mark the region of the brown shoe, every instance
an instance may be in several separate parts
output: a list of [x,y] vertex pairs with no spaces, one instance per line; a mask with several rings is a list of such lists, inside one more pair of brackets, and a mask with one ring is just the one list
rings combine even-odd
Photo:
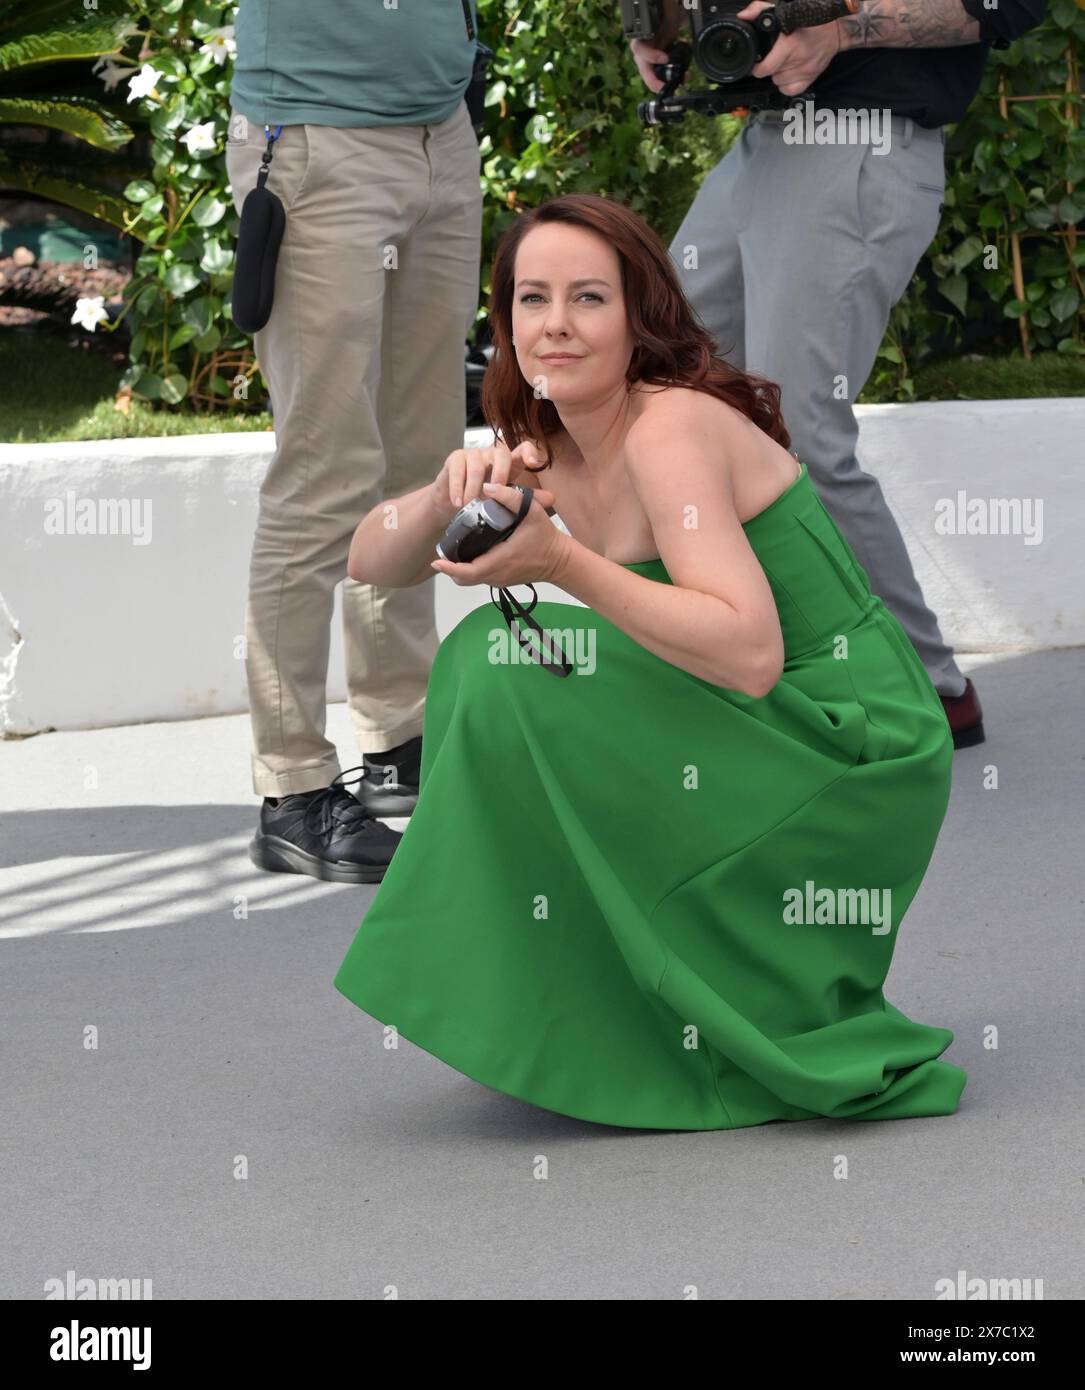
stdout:
[[982,709],[972,680],[966,677],[966,686],[961,695],[955,697],[942,695],[940,697],[949,722],[955,748],[970,747],[986,741],[982,718]]

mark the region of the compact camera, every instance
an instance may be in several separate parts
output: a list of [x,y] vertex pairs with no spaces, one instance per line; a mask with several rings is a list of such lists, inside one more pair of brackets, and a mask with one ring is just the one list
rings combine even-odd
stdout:
[[[858,9],[858,0],[781,0],[749,21],[736,18],[750,0],[697,0],[688,11],[693,47],[683,42],[671,45],[668,63],[652,65],[665,88],[656,98],[638,103],[638,115],[645,125],[680,122],[689,109],[709,116],[737,110],[783,109],[814,97],[812,90],[791,98],[781,93],[771,78],[752,78],[752,69],[768,55],[779,34],[827,23]],[[621,0],[622,29],[627,38],[651,39],[662,27],[663,11],[662,0]],[[720,85],[714,90],[694,91],[678,97],[674,92],[683,80],[691,58],[707,79]]]
[[515,484],[524,495],[524,502],[518,516],[494,499],[475,498],[467,503],[454,515],[436,548],[441,557],[453,563],[468,563],[508,537],[527,513],[534,495],[535,490]]
[[[493,499],[476,498],[466,504],[454,515],[436,548],[439,555],[447,561],[468,563],[510,536],[527,514],[534,498],[534,489],[518,484],[513,484],[523,495],[519,511],[515,513]],[[560,645],[556,645],[530,615],[538,600],[533,585],[527,584],[533,595],[531,606],[525,609],[506,588],[498,588],[499,600],[490,598],[501,611],[507,625],[528,658],[558,677],[567,677],[573,670]],[[524,632],[524,626],[538,634],[539,642],[535,643]]]

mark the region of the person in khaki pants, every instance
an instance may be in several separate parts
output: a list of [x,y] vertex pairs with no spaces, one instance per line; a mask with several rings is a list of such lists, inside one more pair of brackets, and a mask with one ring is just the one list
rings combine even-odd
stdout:
[[[346,882],[379,882],[401,835],[375,817],[409,814],[416,799],[425,692],[437,642],[432,584],[393,589],[353,581],[345,573],[352,535],[361,518],[385,496],[399,496],[431,481],[450,452],[462,446],[465,421],[464,342],[477,310],[481,229],[480,152],[467,107],[448,80],[420,100],[417,86],[381,94],[391,111],[381,122],[380,99],[368,101],[363,82],[348,82],[351,47],[334,41],[350,17],[323,0],[292,37],[291,61],[262,88],[275,9],[268,2],[248,11],[257,57],[246,66],[243,0],[226,157],[234,204],[238,212],[256,180],[268,137],[281,122],[266,185],[281,198],[286,214],[270,319],[254,336],[255,354],[269,386],[277,443],[261,489],[246,613],[246,664],[252,724],[253,790],[264,798],[250,855],[260,867]],[[326,684],[334,587],[340,584],[350,714],[363,757],[357,797],[343,785],[335,745],[325,736]],[[378,24],[410,53],[414,19],[352,4],[361,22]],[[331,90],[330,103],[352,100],[353,123],[309,103]],[[328,70],[321,86],[289,79],[306,66]],[[412,123],[411,112],[450,106],[445,119]],[[354,51],[360,65],[370,61],[372,46]]]

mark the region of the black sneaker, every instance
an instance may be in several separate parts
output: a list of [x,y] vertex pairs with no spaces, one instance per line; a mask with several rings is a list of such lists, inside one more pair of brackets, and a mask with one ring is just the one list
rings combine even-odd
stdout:
[[392,829],[403,830],[418,802],[422,738],[418,735],[383,753],[363,756],[364,775],[359,784],[356,796],[368,815],[378,818]]
[[346,883],[380,882],[403,835],[371,817],[341,781],[351,772],[365,772],[362,766],[339,773],[328,788],[263,800],[258,829],[249,847],[250,858],[257,866],[270,871],[308,874],[321,880]]

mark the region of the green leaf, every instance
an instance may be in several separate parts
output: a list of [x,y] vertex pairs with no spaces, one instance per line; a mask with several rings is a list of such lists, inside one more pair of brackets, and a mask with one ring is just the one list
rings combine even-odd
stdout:
[[0,184],[6,198],[17,192],[26,192],[41,200],[54,202],[85,213],[124,232],[128,231],[131,208],[113,189],[94,185],[90,178],[74,177],[31,160],[10,158],[0,145]]
[[168,344],[170,350],[183,345],[195,338],[196,334],[195,328],[190,323],[181,323],[169,337]]
[[[163,74],[162,82],[174,82],[183,79],[187,74],[186,66],[180,55],[168,48],[159,48],[154,54],[151,60],[153,66]],[[171,25],[167,31],[171,38],[176,31]]]
[[1052,296],[1049,305],[1052,315],[1059,320],[1069,319],[1074,315],[1081,302],[1081,298],[1076,288],[1070,287]]
[[184,399],[187,393],[188,383],[186,377],[178,373],[169,375],[162,381],[160,395],[162,400],[170,404],[177,404]]
[[964,275],[956,274],[938,281],[938,287],[941,294],[953,304],[961,314],[965,315],[968,292],[968,283]]
[[149,284],[140,291],[135,300],[134,307],[137,312],[145,314],[159,301],[160,291],[157,284]]
[[175,103],[159,106],[153,111],[149,122],[152,133],[160,138],[170,135],[179,127],[186,118],[186,101],[183,96],[176,99]]
[[155,185],[146,179],[131,181],[124,190],[124,197],[132,202],[141,204],[156,193]]
[[134,134],[132,128],[97,102],[87,98],[73,96],[45,97],[10,95],[0,98],[0,123],[47,127],[59,130],[97,148],[115,152],[130,141]]
[[232,265],[234,257],[233,251],[229,248],[216,241],[208,241],[200,261],[201,268],[208,274],[218,274],[225,273]]
[[1051,209],[1047,205],[1029,209],[1025,212],[1024,221],[1030,226],[1039,230],[1049,230],[1055,223],[1055,217]]
[[982,254],[984,249],[984,242],[978,237],[972,236],[965,239],[952,253],[952,264],[955,272],[960,272]]
[[[16,73],[39,65],[94,58],[119,52],[122,44],[120,33],[132,19],[130,14],[98,15],[80,6],[64,6],[59,18],[47,13],[20,16],[27,24],[26,30],[0,44],[0,73]],[[43,5],[36,7],[42,10],[57,9]]]
[[194,339],[193,346],[202,354],[211,353],[219,346],[222,336],[220,329],[216,326],[212,326],[207,333]]
[[212,308],[209,298],[205,295],[186,303],[182,311],[182,320],[192,326],[196,334],[206,334],[212,325]]
[[226,204],[213,195],[209,194],[200,199],[193,209],[191,216],[192,222],[201,227],[211,227],[221,220],[226,210]]
[[1078,195],[1067,195],[1060,200],[1056,209],[1059,220],[1069,225],[1075,225],[1085,217],[1085,197]]
[[170,266],[165,275],[165,284],[170,293],[177,295],[184,295],[197,286],[200,282],[200,278],[189,264],[178,262]]
[[151,400],[161,399],[162,379],[155,373],[146,370],[139,380],[138,387],[134,387],[134,393]]

